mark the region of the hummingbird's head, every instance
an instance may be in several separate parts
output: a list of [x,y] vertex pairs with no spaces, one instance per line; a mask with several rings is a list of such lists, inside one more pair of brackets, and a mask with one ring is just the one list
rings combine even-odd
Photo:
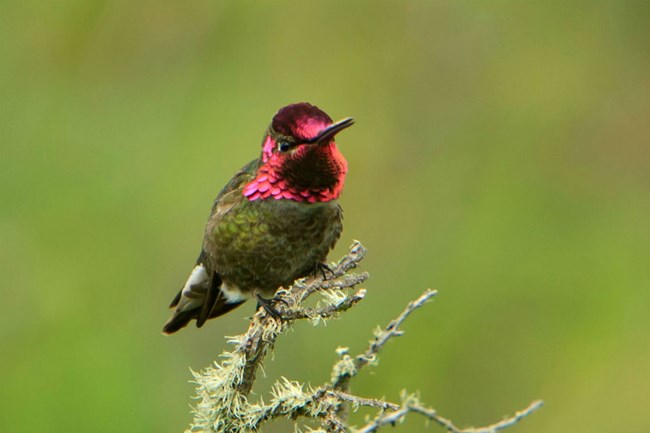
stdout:
[[283,198],[309,202],[328,201],[337,198],[342,189],[347,167],[347,163],[337,148],[334,139],[336,134],[354,123],[352,117],[335,122],[324,112],[317,107],[305,102],[289,105],[279,110],[268,129],[264,139],[262,153],[262,162],[256,179],[245,187],[244,194],[251,200],[273,197],[277,199]]

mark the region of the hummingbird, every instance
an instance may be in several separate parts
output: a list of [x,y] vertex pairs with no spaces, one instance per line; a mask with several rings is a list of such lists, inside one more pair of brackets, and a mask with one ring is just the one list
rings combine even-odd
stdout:
[[208,320],[225,314],[251,298],[257,299],[259,305],[266,305],[280,287],[288,287],[297,279],[311,275],[324,267],[328,252],[334,247],[342,232],[342,209],[337,201],[343,189],[348,164],[336,145],[334,136],[354,123],[352,117],[335,122],[324,111],[306,102],[284,106],[276,113],[264,135],[261,154],[238,171],[215,198],[205,229],[202,247],[195,265],[183,287],[171,302],[172,314],[163,327],[163,334],[172,334],[194,320],[199,328]]

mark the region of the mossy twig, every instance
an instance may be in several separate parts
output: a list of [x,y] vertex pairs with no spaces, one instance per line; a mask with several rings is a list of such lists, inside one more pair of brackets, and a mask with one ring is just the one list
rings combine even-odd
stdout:
[[[356,432],[371,433],[386,425],[392,425],[403,420],[408,413],[417,413],[436,422],[452,433],[484,433],[495,432],[511,426],[542,406],[541,401],[534,402],[529,407],[509,418],[486,427],[474,429],[459,429],[450,421],[420,403],[414,395],[402,393],[401,403],[357,396],[349,392],[350,381],[364,367],[374,362],[380,351],[391,338],[402,335],[401,325],[410,314],[436,295],[436,291],[428,290],[415,300],[409,303],[399,316],[382,329],[378,329],[366,350],[353,358],[346,348],[337,348],[339,359],[333,367],[331,381],[316,388],[284,378],[275,382],[267,404],[261,398],[253,400],[250,395],[257,371],[272,348],[279,335],[291,327],[295,320],[308,319],[315,324],[336,316],[362,301],[367,292],[359,288],[349,295],[346,291],[367,280],[368,273],[350,273],[365,256],[366,250],[359,242],[354,242],[347,255],[331,267],[327,279],[322,275],[296,281],[290,288],[278,290],[273,307],[281,318],[269,314],[262,307],[252,316],[247,333],[227,338],[235,349],[221,353],[221,361],[194,375],[199,402],[194,409],[194,419],[187,432],[216,432],[239,433],[257,431],[267,422],[282,417],[294,418],[303,417],[319,422],[321,430],[307,429],[311,432],[322,431],[338,433]],[[362,407],[379,409],[378,414],[360,429],[349,425],[347,418],[348,405],[355,411]],[[305,307],[304,302],[317,292],[323,297],[317,307]]]

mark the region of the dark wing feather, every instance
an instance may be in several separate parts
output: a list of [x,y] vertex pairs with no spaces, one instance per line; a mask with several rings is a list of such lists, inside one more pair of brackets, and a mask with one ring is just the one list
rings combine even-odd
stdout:
[[[178,292],[170,304],[170,308],[175,308],[174,312],[163,328],[163,333],[170,334],[184,327],[193,319],[197,319],[197,327],[201,327],[208,319],[217,317],[230,311],[244,302],[227,303],[220,290],[222,282],[220,276],[210,268],[206,252],[203,247],[196,262],[196,266],[202,266],[209,275],[209,282],[191,286],[189,293],[184,294],[182,289]],[[257,159],[244,166],[225,186],[215,198],[211,211],[211,217],[216,212],[223,211],[218,207],[224,196],[241,188],[253,178],[261,162]]]
[[215,307],[221,296],[221,292],[220,287],[222,283],[221,279],[217,273],[213,273],[210,284],[205,299],[201,308],[196,318],[196,326],[200,328],[205,322],[209,318],[212,311]]

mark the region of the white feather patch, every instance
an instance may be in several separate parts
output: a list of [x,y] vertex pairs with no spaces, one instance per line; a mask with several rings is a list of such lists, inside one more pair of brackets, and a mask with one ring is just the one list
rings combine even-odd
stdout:
[[223,283],[221,287],[221,291],[225,297],[228,303],[239,303],[247,300],[249,296],[243,292],[235,286],[228,286],[227,284]]
[[203,265],[197,265],[192,271],[182,290],[182,295],[188,296],[191,292],[191,287],[200,285],[203,283],[207,282],[209,278],[206,270]]

